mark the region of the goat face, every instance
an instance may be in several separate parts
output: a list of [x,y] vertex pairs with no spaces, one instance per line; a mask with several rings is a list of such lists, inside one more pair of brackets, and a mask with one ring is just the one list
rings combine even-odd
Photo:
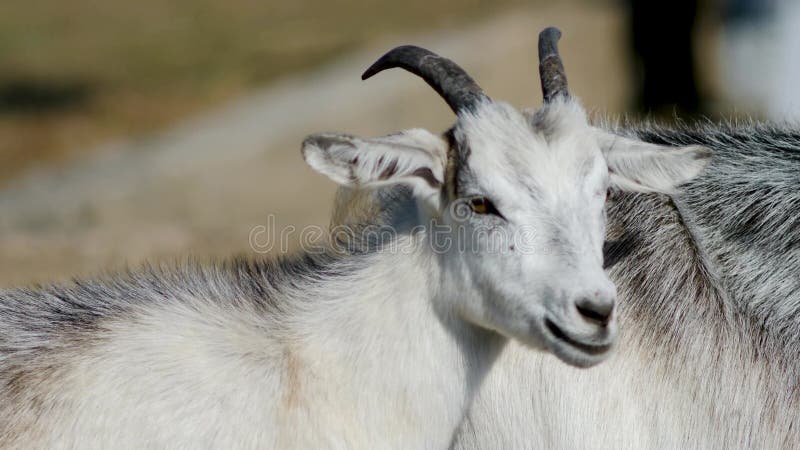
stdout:
[[491,101],[461,69],[450,61],[416,47],[402,47],[388,53],[367,72],[366,76],[388,67],[403,67],[421,76],[445,98],[459,118],[443,138],[418,129],[369,140],[341,134],[321,134],[308,137],[302,150],[308,164],[343,185],[360,188],[400,183],[412,186],[420,207],[431,220],[428,239],[441,267],[441,296],[446,313],[535,347],[549,350],[567,363],[586,368],[603,360],[612,348],[617,330],[614,308],[615,288],[604,272],[602,249],[605,233],[605,199],[608,188],[664,192],[696,175],[711,157],[708,151],[700,147],[664,148],[614,136],[590,126],[580,105],[566,93],[566,87],[543,80],[546,103],[540,110],[524,115],[505,103]]
[[614,314],[615,288],[604,272],[602,248],[605,235],[605,197],[610,185],[607,164],[580,107],[574,101],[558,101],[527,117],[504,103],[490,103],[472,113],[462,114],[452,132],[443,218],[449,229],[459,230],[452,238],[456,243],[441,261],[451,281],[463,295],[457,308],[461,314],[474,322],[535,347],[545,347],[569,363],[585,367],[601,361],[611,348],[617,333]]

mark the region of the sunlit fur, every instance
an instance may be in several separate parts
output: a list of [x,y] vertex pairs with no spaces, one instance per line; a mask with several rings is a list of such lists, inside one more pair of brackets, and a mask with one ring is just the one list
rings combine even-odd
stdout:
[[800,133],[796,128],[750,123],[710,124],[673,129],[639,126],[617,129],[617,133],[664,145],[703,145],[713,150],[713,161],[703,174],[671,195],[616,193],[610,201],[608,238],[632,237],[636,245],[609,271],[618,289],[620,340],[614,355],[602,365],[587,371],[575,370],[546,355],[527,352],[513,343],[507,347],[490,373],[457,439],[456,449],[684,449],[795,448],[800,442]]
[[[592,325],[575,313],[576,295],[591,295],[613,302],[613,287],[602,272],[603,196],[608,178],[604,159],[626,146],[602,146],[576,103],[555,104],[528,117],[503,104],[488,103],[461,115],[447,140],[418,129],[374,139],[328,134],[309,137],[302,150],[309,165],[345,186],[338,206],[365,209],[334,214],[356,230],[378,225],[396,233],[388,244],[367,238],[343,242],[336,238],[325,251],[274,261],[238,261],[217,265],[151,269],[68,285],[0,292],[0,447],[35,448],[367,448],[434,449],[448,446],[482,380],[510,336],[531,347],[547,348],[572,365],[590,366],[607,358],[616,325]],[[465,225],[470,231],[481,226],[498,229],[532,225],[551,247],[547,252],[526,252],[509,247],[510,252],[489,252],[486,240],[470,240],[466,251],[432,251],[431,226],[455,222],[453,205],[467,195],[490,196],[507,218],[469,216]],[[573,339],[588,345],[604,345],[601,352],[586,353],[541,325],[546,317],[558,322]],[[646,164],[622,164],[644,181],[649,170]],[[695,175],[697,168],[681,172],[676,181]],[[687,152],[693,161],[702,151]]]

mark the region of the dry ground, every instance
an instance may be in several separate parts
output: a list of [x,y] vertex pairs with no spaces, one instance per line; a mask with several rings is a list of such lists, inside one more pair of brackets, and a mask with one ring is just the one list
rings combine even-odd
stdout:
[[[250,232],[274,213],[277,227],[327,223],[334,185],[305,167],[299,155],[299,144],[306,134],[329,129],[373,136],[409,127],[424,127],[434,131],[442,131],[453,121],[450,111],[424,83],[406,73],[395,70],[363,83],[358,79],[362,69],[389,47],[403,43],[416,43],[446,54],[465,66],[494,98],[507,100],[519,107],[537,105],[540,101],[536,63],[536,33],[547,25],[558,25],[564,32],[562,46],[572,89],[589,108],[613,112],[623,111],[627,100],[627,72],[623,51],[623,17],[607,3],[565,3],[517,8],[462,26],[442,26],[435,31],[386,35],[361,45],[358,50],[323,67],[249,93],[146,139],[130,138],[87,151],[93,155],[66,165],[35,171],[12,181],[0,194],[0,286],[18,285],[111,271],[146,260],[170,261],[191,255],[204,259],[242,253],[258,257],[249,244]],[[321,32],[331,33],[340,27],[321,23]]]

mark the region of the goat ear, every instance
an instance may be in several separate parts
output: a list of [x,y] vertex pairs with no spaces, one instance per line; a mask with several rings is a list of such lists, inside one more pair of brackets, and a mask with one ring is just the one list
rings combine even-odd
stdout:
[[305,160],[311,167],[341,185],[349,187],[374,187],[397,183],[411,184],[417,194],[427,194],[438,193],[443,183],[447,144],[442,138],[424,130],[412,129],[391,135],[369,139],[361,138],[349,135],[327,133],[311,135],[303,142],[302,153]]
[[641,192],[650,192],[671,193],[678,186],[696,177],[711,160],[712,153],[710,149],[700,146],[662,146],[615,135],[605,131],[597,130],[598,142],[607,162],[612,185],[623,190]]

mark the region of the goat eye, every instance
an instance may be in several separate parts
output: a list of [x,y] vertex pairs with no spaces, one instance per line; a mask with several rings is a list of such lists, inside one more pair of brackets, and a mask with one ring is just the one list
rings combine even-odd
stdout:
[[471,208],[474,213],[483,215],[490,214],[495,215],[499,217],[504,218],[490,200],[484,197],[478,197],[470,200],[470,204]]

